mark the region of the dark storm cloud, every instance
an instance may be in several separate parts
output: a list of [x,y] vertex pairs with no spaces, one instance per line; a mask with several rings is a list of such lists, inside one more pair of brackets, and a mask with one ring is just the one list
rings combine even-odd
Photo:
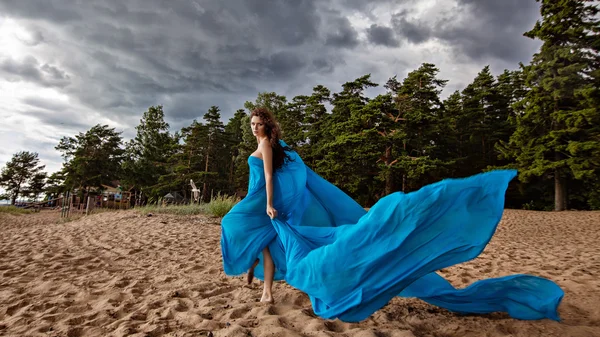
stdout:
[[330,59],[323,57],[316,57],[312,62],[312,67],[315,69],[313,70],[322,74],[326,74],[330,73],[334,70],[335,66],[335,63]]
[[522,35],[532,28],[536,20],[540,17],[539,8],[539,3],[535,1],[509,0],[500,1],[482,0],[459,0],[459,4],[465,7],[469,14],[469,20],[465,20],[465,24],[454,29],[445,30],[443,25],[440,30],[440,37],[452,44],[459,45],[462,51],[468,56],[474,59],[480,59],[486,57],[495,57],[507,61],[515,63],[529,59],[539,46]]
[[269,56],[268,60],[265,62],[260,62],[258,65],[261,66],[261,63],[267,65],[265,68],[270,70],[273,77],[278,77],[293,76],[296,69],[303,69],[306,63],[300,56],[295,53],[289,52],[278,52]]
[[[196,101],[220,93],[236,94],[251,92],[255,95],[267,84],[290,81],[307,71],[329,71],[333,64],[327,62],[329,53],[335,53],[334,47],[355,46],[358,42],[357,33],[340,13],[327,13],[328,31],[320,31],[322,19],[313,1],[269,2],[254,0],[230,2],[194,1],[165,2],[161,1],[131,1],[124,4],[116,0],[93,4],[83,1],[23,1],[1,0],[0,11],[14,17],[30,19],[30,29],[40,31],[47,27],[56,35],[47,37],[47,47],[61,49],[63,54],[58,67],[42,66],[30,59],[24,64],[9,60],[2,63],[2,71],[32,82],[64,84],[67,75],[60,77],[60,68],[78,76],[65,90],[91,109],[111,111],[126,108],[137,114],[150,104],[161,104],[160,98],[176,94],[193,97],[182,101]],[[188,117],[193,109],[182,109],[182,117]],[[326,49],[314,47],[328,43],[333,47]],[[204,106],[218,105],[222,102],[205,102]],[[316,52],[306,53],[313,48]]]
[[454,49],[457,57],[467,57],[476,61],[483,61],[492,58],[514,64],[529,59],[538,46],[527,38],[523,37],[523,33],[531,29],[539,15],[538,4],[534,1],[510,0],[503,1],[481,0],[458,0],[458,5],[453,12],[447,13],[437,18],[425,17],[416,18],[410,11],[403,10],[393,15],[392,23],[396,32],[410,42],[417,44],[435,38],[443,41]]
[[325,44],[333,47],[352,48],[358,45],[359,41],[357,32],[352,26],[348,18],[343,17],[339,17],[334,20],[330,21],[326,33],[326,37]]
[[22,99],[23,103],[31,107],[37,108],[50,111],[59,111],[69,109],[70,105],[65,103],[53,100],[49,100],[34,96],[30,96]]
[[397,33],[405,38],[410,42],[417,44],[421,43],[430,39],[432,35],[431,28],[424,23],[419,21],[412,21],[409,19],[410,11],[403,11],[392,16],[392,24],[394,28]]
[[0,58],[0,74],[10,81],[17,81],[34,82],[39,83],[44,86],[50,86],[63,87],[69,84],[70,80],[66,72],[52,65],[40,63],[35,57],[30,56],[20,60],[15,60],[11,58]]
[[82,16],[78,11],[77,5],[75,2],[44,0],[25,1],[19,0],[1,0],[0,5],[5,9],[5,13],[10,14],[14,14],[29,18],[42,19],[54,22],[65,22],[77,20],[82,20]]
[[419,0],[404,0],[400,1],[396,0],[331,0],[333,6],[343,8],[348,11],[353,12],[357,12],[365,16],[374,21],[377,21],[377,15],[373,13],[374,10],[383,7],[392,8],[397,11],[400,8],[409,8],[415,4]]
[[52,125],[63,129],[67,129],[79,132],[85,132],[90,128],[88,124],[89,123],[81,122],[76,119],[68,118],[77,114],[69,111],[64,111],[61,113],[57,113],[50,111],[39,109],[33,109],[21,111],[21,114],[25,116],[29,116],[33,117],[37,119],[43,124],[48,125]]
[[40,97],[30,96],[31,97],[25,97],[22,101],[28,108],[19,112],[23,115],[34,117],[44,124],[58,126],[69,129],[82,131],[88,129],[87,123],[83,119],[84,115],[77,111],[69,104],[41,98]]
[[372,24],[367,30],[367,34],[368,40],[372,43],[377,45],[381,45],[391,47],[395,47],[399,46],[399,41],[396,39],[394,31],[390,28],[385,26],[380,26],[376,24]]
[[[499,3],[488,1],[460,0],[458,11],[440,18],[417,17],[410,9],[416,1],[313,0],[283,1],[248,0],[230,1],[184,0],[175,2],[159,0],[109,0],[98,2],[78,0],[0,0],[0,14],[20,20],[30,34],[24,42],[30,55],[16,58],[0,51],[0,75],[9,80],[29,82],[57,88],[79,104],[121,124],[137,123],[143,111],[152,105],[163,104],[168,119],[179,124],[202,115],[211,105],[219,105],[225,120],[248,99],[253,99],[260,91],[274,91],[292,98],[292,94],[309,94],[312,86],[319,84],[331,85],[331,90],[338,90],[340,84],[369,72],[387,74],[386,65],[377,59],[366,59],[359,46],[362,42],[391,47],[399,47],[402,39],[417,44],[436,37],[455,47],[456,53],[478,60],[489,58],[513,60],[530,53],[531,47],[520,34],[534,22],[535,4],[510,0]],[[376,20],[381,8],[394,14],[390,22],[375,22],[363,31],[358,31],[350,16],[357,13]],[[49,123],[64,123],[64,110],[55,110],[55,117],[37,116]],[[412,60],[394,59],[394,66],[414,64]],[[348,72],[335,70],[350,65]],[[366,37],[366,42],[360,40],[362,32]],[[344,78],[334,78],[335,74],[343,74]]]

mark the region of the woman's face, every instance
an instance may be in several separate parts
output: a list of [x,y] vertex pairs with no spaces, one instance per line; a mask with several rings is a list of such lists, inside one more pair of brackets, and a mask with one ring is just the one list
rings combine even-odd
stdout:
[[254,136],[258,137],[262,137],[266,135],[266,127],[261,118],[257,116],[253,116],[251,119],[251,128]]

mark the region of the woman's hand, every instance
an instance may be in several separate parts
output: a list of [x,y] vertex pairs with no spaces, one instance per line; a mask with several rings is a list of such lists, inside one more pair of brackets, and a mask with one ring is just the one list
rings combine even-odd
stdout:
[[268,205],[266,211],[268,215],[271,219],[274,219],[277,215],[277,210],[272,207],[274,206]]

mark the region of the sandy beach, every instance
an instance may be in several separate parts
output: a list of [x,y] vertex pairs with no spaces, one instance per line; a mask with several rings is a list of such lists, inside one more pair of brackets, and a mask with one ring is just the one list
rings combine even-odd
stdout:
[[335,320],[325,320],[314,316],[308,296],[280,282],[275,285],[275,305],[257,303],[262,291],[260,282],[255,280],[253,286],[246,286],[243,277],[228,277],[223,273],[220,252],[220,219],[206,216],[142,215],[132,210],[97,214],[60,224],[58,212],[51,211],[19,216],[4,214],[0,216],[0,336],[240,336],[343,336],[356,337],[545,336],[600,336],[600,212],[543,212],[506,210],[498,231],[481,256],[470,262],[441,271],[456,286],[463,287],[479,279],[518,273],[526,273],[550,278],[565,289],[565,297],[559,309],[562,321],[519,321],[502,314],[460,316],[415,299],[397,298],[363,322],[350,324]]

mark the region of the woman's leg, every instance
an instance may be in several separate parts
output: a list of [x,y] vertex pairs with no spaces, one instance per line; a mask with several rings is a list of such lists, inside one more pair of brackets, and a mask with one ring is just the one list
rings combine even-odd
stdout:
[[254,263],[248,271],[247,276],[247,282],[249,286],[252,282],[254,277],[254,272],[255,268],[258,264],[259,263],[259,259],[256,259]]
[[264,285],[263,294],[260,302],[273,302],[272,292],[272,288],[274,276],[274,263],[269,250],[266,246],[263,251],[263,255],[264,259],[263,263],[264,271]]

